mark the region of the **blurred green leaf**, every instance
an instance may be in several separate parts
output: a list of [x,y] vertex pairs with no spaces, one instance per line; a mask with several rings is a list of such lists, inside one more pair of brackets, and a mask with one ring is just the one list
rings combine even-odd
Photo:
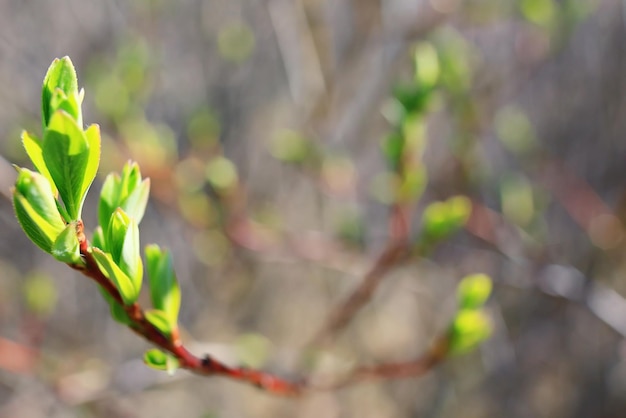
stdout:
[[432,88],[421,85],[418,85],[414,83],[408,84],[399,84],[394,87],[393,92],[394,97],[400,104],[404,110],[404,114],[417,113],[422,113],[426,110],[432,96],[433,91]]
[[457,288],[457,296],[460,308],[468,310],[482,307],[491,294],[492,288],[492,282],[489,276],[482,274],[473,274],[462,279]]
[[382,144],[383,152],[387,159],[389,166],[394,170],[398,168],[400,164],[401,159],[405,145],[405,139],[403,135],[399,132],[393,132],[386,137]]
[[550,24],[555,14],[555,9],[556,7],[553,0],[520,0],[520,9],[524,17],[528,20],[540,26],[546,26]]
[[410,168],[403,175],[398,193],[398,197],[400,201],[415,201],[422,195],[427,183],[427,173],[424,166],[420,165],[420,166]]
[[152,303],[155,308],[166,313],[171,326],[176,326],[181,302],[181,295],[173,265],[172,255],[167,251],[161,250],[158,245],[152,244],[145,247],[146,262]]
[[533,189],[532,185],[528,179],[521,175],[510,174],[502,177],[500,184],[500,191],[502,210],[505,218],[522,227],[528,226],[534,217],[535,209]]
[[31,273],[25,278],[22,288],[24,300],[28,309],[38,315],[45,316],[49,315],[54,309],[57,303],[58,295],[56,288],[50,277],[43,273]]
[[418,84],[428,87],[434,87],[438,81],[439,75],[439,59],[435,48],[430,42],[419,42],[416,47],[414,56],[415,64],[415,78]]
[[207,179],[213,187],[220,191],[225,191],[230,189],[236,185],[238,181],[238,176],[236,167],[231,161],[224,157],[219,156],[210,161],[206,169],[206,175]]
[[159,370],[166,371],[172,375],[179,366],[179,361],[173,356],[158,349],[149,349],[144,355],[144,360],[145,364],[154,369]]
[[162,335],[166,336],[169,339],[171,336],[173,330],[175,329],[176,325],[171,323],[168,315],[164,312],[160,310],[156,309],[152,309],[145,312],[146,319],[160,331]]
[[497,112],[494,123],[494,127],[498,137],[509,151],[519,154],[524,154],[533,150],[536,146],[537,141],[533,127],[528,118],[520,109],[514,106],[506,106]]
[[465,197],[461,196],[457,196],[451,198],[444,202],[435,202],[428,205],[424,211],[422,218],[422,223],[423,227],[422,234],[422,239],[427,242],[431,242],[443,239],[463,226],[469,217],[471,210],[471,202]]
[[307,160],[312,155],[313,147],[310,141],[298,132],[290,130],[282,130],[274,136],[270,145],[270,151],[273,157],[279,160],[290,163],[301,163]]
[[451,354],[463,354],[469,352],[482,342],[490,337],[492,330],[492,324],[489,318],[483,310],[463,310],[459,311],[450,328],[449,341]]

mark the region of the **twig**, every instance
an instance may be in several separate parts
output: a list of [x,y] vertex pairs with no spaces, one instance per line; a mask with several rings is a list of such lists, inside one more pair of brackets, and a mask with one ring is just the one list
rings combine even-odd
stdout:
[[79,240],[81,254],[85,262],[85,266],[75,265],[70,266],[93,280],[105,290],[119,305],[123,307],[131,321],[130,328],[136,333],[155,345],[173,355],[179,361],[180,367],[201,375],[212,376],[219,375],[250,383],[273,394],[289,396],[300,395],[304,388],[303,383],[289,381],[265,372],[236,367],[230,367],[207,355],[201,358],[194,355],[186,349],[177,333],[170,336],[163,335],[160,331],[147,320],[143,309],[139,304],[125,305],[119,292],[113,283],[101,270],[92,254],[91,249],[84,233],[83,224],[79,221],[77,225],[77,233]]

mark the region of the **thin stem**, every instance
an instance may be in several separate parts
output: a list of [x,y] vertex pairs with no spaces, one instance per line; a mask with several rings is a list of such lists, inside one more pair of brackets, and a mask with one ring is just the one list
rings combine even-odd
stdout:
[[71,267],[79,271],[96,282],[100,286],[125,310],[131,322],[129,326],[133,331],[155,345],[171,354],[177,358],[181,367],[201,375],[220,375],[247,382],[274,394],[291,396],[300,395],[303,391],[305,385],[301,382],[292,382],[268,373],[244,368],[230,367],[207,355],[202,358],[193,355],[182,343],[176,331],[171,337],[164,335],[146,319],[143,308],[137,303],[130,305],[124,304],[120,293],[113,283],[101,270],[92,254],[89,244],[84,233],[83,223],[78,221],[76,227],[80,248],[80,252],[84,261],[84,265],[71,265]]

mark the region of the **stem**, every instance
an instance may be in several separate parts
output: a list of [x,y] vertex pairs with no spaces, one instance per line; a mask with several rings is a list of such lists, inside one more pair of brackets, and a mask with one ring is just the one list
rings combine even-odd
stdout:
[[244,368],[230,367],[207,355],[202,358],[193,355],[182,343],[176,331],[171,337],[164,335],[146,319],[143,308],[137,303],[125,306],[120,293],[113,283],[100,269],[92,253],[84,232],[84,227],[82,221],[77,221],[76,230],[84,265],[70,265],[74,268],[93,280],[105,290],[119,305],[123,307],[131,321],[130,329],[145,339],[176,357],[181,367],[198,374],[210,376],[215,375],[220,375],[247,382],[276,395],[294,396],[302,394],[305,385],[301,382],[292,382],[268,373]]

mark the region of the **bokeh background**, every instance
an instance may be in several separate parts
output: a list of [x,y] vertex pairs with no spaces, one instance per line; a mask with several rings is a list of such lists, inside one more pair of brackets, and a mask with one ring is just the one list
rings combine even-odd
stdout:
[[[626,205],[626,5],[618,0],[108,0],[20,1],[0,1],[0,396],[0,417],[623,417],[626,406],[626,275],[624,226]],[[193,351],[291,376],[336,374],[355,365],[416,358],[448,324],[455,312],[454,290],[461,276],[480,271],[492,276],[496,286],[488,308],[494,323],[493,337],[474,352],[450,359],[421,378],[372,382],[295,399],[278,398],[241,383],[197,377],[180,371],[173,376],[149,370],[140,360],[147,344],[109,318],[108,308],[91,282],[39,251],[21,232],[11,208],[10,189],[15,177],[11,164],[28,165],[20,140],[21,129],[40,132],[40,86],[51,59],[66,55],[72,58],[85,91],[85,122],[101,124],[104,156],[84,213],[87,228],[95,226],[97,193],[106,174],[132,158],[152,180],[151,200],[141,228],[142,243],[154,242],[172,249],[183,295],[181,318],[185,340]],[[389,172],[380,144],[392,129],[393,87],[413,78],[416,48],[438,61],[437,94],[423,114],[427,127],[423,163],[428,173],[427,187],[412,211],[417,220],[426,204],[460,194],[470,197],[474,210],[466,228],[429,252],[391,270],[369,304],[332,344],[312,349],[309,344],[332,308],[357,286],[388,240]]]

